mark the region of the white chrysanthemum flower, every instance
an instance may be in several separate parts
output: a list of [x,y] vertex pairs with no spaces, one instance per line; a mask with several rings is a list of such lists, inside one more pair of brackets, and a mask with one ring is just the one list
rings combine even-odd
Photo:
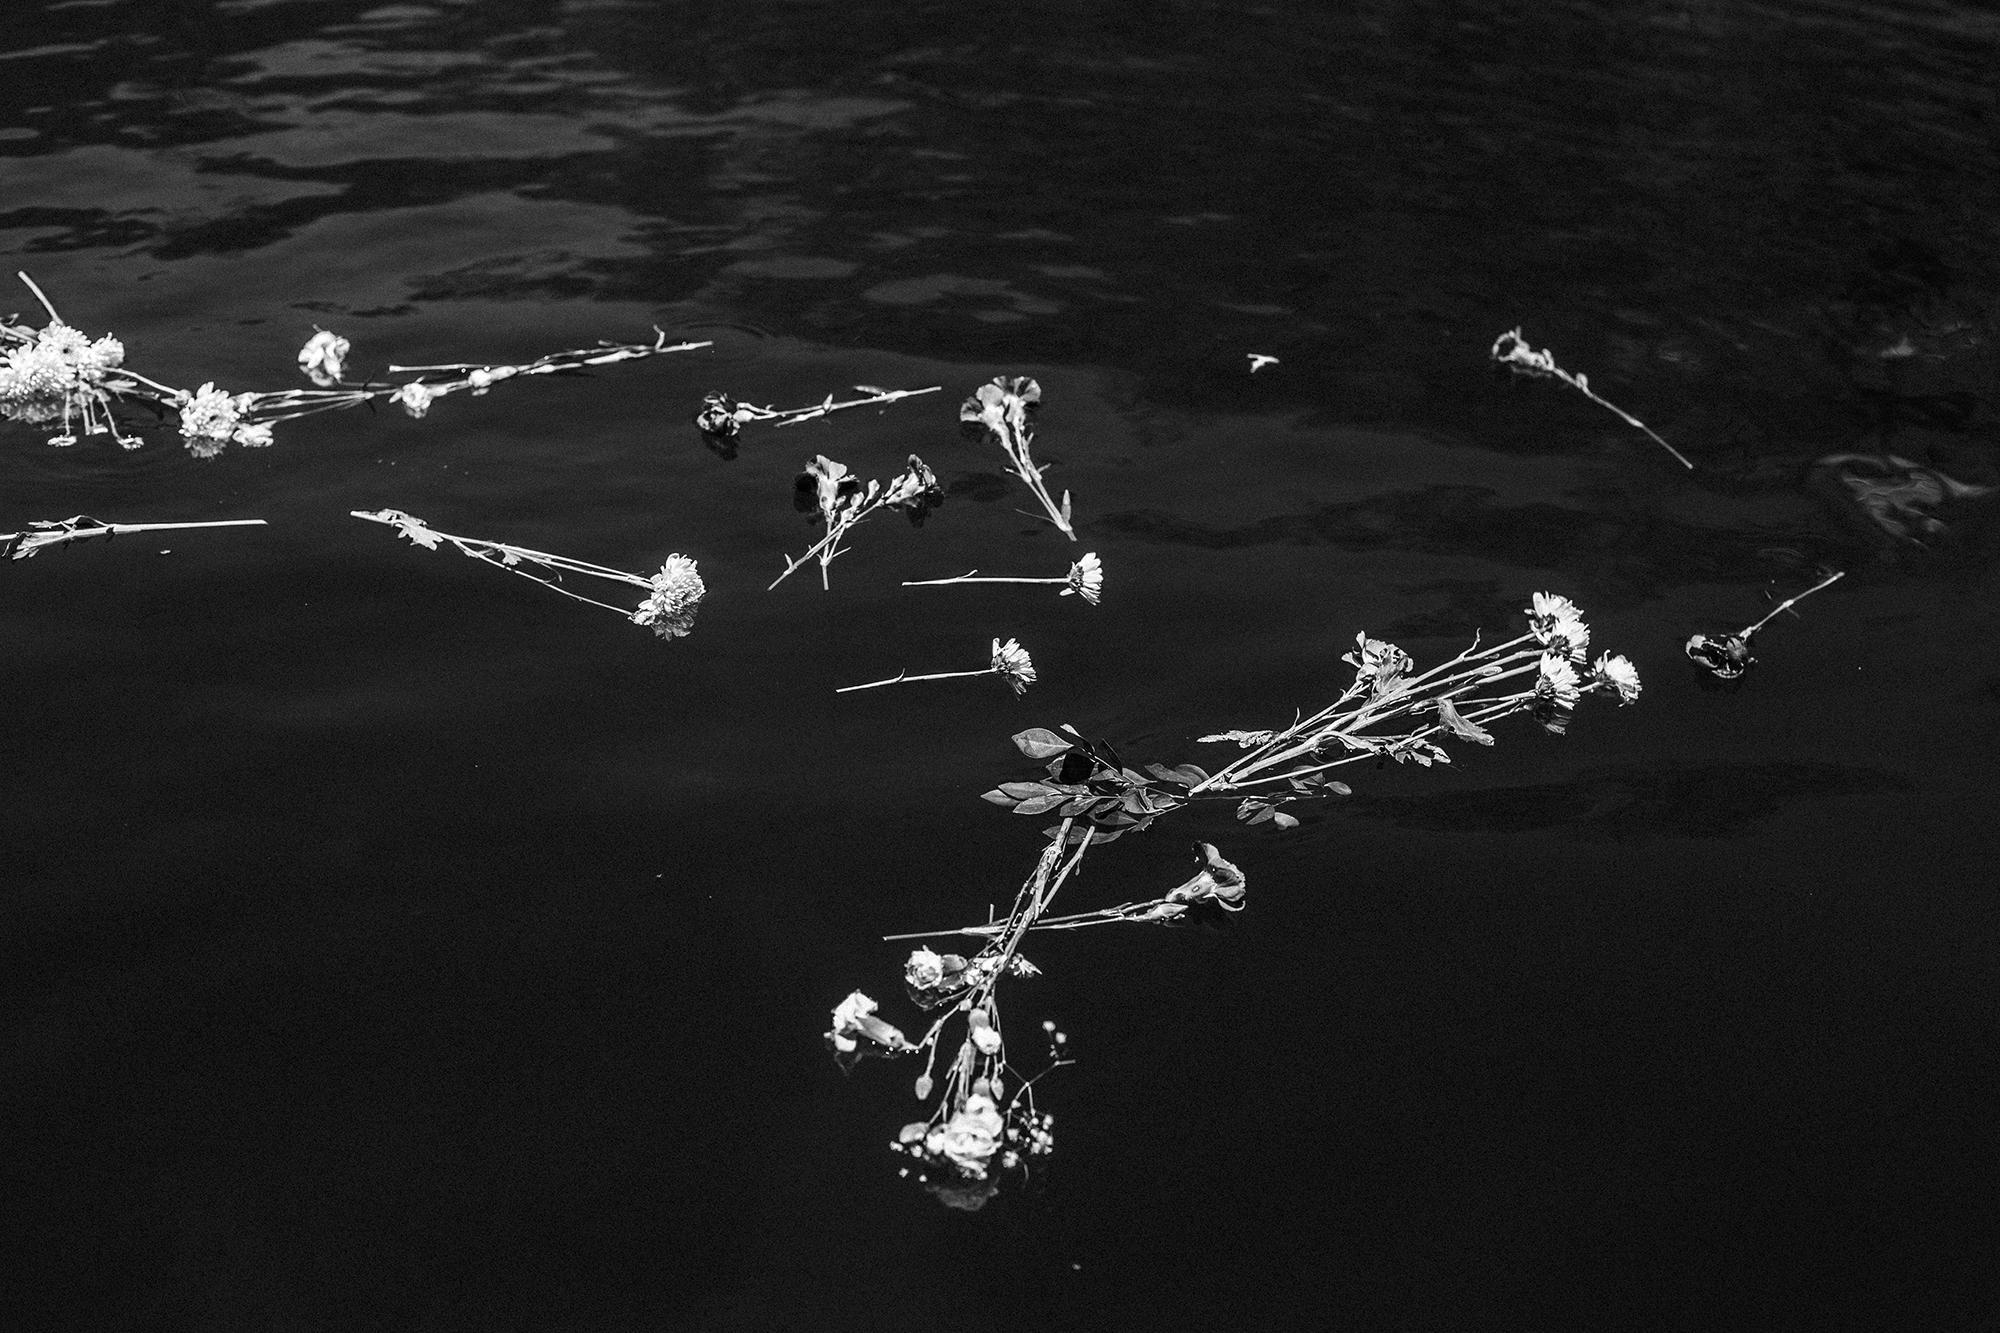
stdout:
[[213,458],[233,438],[249,444],[240,437],[248,425],[241,418],[255,396],[250,394],[232,395],[217,389],[211,381],[191,395],[182,392],[174,401],[180,417],[180,429],[187,447],[199,458]]
[[1103,581],[1101,563],[1096,553],[1086,553],[1070,568],[1067,586],[1061,590],[1061,595],[1078,595],[1089,604],[1098,605]]
[[1593,673],[1598,683],[1616,690],[1622,704],[1629,704],[1635,701],[1641,692],[1641,683],[1635,667],[1630,661],[1621,655],[1600,655],[1594,666]]
[[1573,705],[1580,696],[1580,679],[1574,667],[1567,658],[1552,652],[1544,654],[1540,660],[1540,672],[1536,685],[1536,693],[1564,705]]
[[691,631],[694,614],[706,590],[693,559],[679,554],[670,555],[659,572],[651,578],[652,592],[631,617],[635,623],[652,627],[658,636],[669,639],[687,636]]
[[1534,593],[1529,611],[1531,633],[1550,651],[1562,653],[1578,661],[1584,660],[1591,632],[1583,619],[1579,608],[1567,598],[1550,593]]
[[926,947],[920,947],[912,951],[906,964],[905,975],[906,983],[915,991],[928,991],[942,983],[944,976],[944,963],[941,955]]
[[333,388],[341,382],[344,376],[344,361],[351,349],[350,341],[328,330],[318,329],[300,350],[297,358],[300,369],[316,386],[323,388]]
[[924,1142],[925,1150],[932,1156],[948,1160],[961,1174],[976,1178],[985,1178],[990,1161],[999,1149],[1005,1126],[998,1108],[990,1097],[975,1093],[968,1096],[962,1107],[943,1125],[929,1131]]
[[122,364],[125,349],[119,341],[107,335],[93,342],[78,329],[53,321],[38,332],[33,342],[11,348],[0,362],[0,414],[25,423],[47,422],[82,409],[80,398],[100,391],[106,374]]
[[1010,638],[1004,645],[996,637],[992,642],[991,669],[1008,683],[1017,695],[1024,694],[1028,684],[1038,679],[1029,654],[1015,639]]
[[427,412],[438,393],[430,387],[418,381],[412,381],[402,386],[389,396],[389,400],[401,406],[412,419],[421,419]]

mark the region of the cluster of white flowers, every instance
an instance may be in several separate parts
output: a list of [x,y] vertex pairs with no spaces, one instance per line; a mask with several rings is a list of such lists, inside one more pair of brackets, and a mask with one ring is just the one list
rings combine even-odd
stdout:
[[180,430],[187,448],[198,458],[214,458],[232,441],[246,447],[265,447],[273,441],[269,424],[250,424],[242,418],[253,404],[257,395],[249,393],[231,395],[215,388],[214,383],[205,383],[192,394],[182,391],[172,401],[180,417]]
[[[124,346],[109,334],[93,341],[80,331],[59,321],[52,321],[28,340],[8,350],[0,363],[0,416],[32,425],[61,420],[66,424],[73,415],[89,419],[89,406],[103,398],[105,375],[123,365]],[[74,444],[75,436],[66,433],[50,439],[54,445]]]
[[1024,694],[1028,685],[1038,678],[1028,651],[1010,637],[1004,644],[996,637],[992,642],[991,670],[1008,683],[1017,695]]
[[[1535,689],[1541,697],[1563,707],[1574,706],[1587,681],[1575,666],[1585,662],[1591,633],[1577,606],[1566,597],[1540,591],[1532,595],[1532,605],[1526,610],[1532,634],[1545,648]],[[1635,666],[1623,655],[1601,654],[1590,668],[1588,683],[1616,694],[1623,705],[1637,700],[1642,688]]]
[[963,1180],[986,1181],[995,1167],[1012,1171],[1027,1157],[1045,1155],[1053,1151],[1053,1115],[1036,1113],[1018,1099],[1003,1106],[1001,1079],[996,1076],[975,1080],[967,1094],[948,1117],[905,1125],[894,1148],[930,1165],[948,1167]]
[[1528,613],[1531,631],[1549,653],[1563,656],[1575,661],[1583,661],[1591,634],[1578,607],[1567,598],[1551,593],[1534,593]]
[[694,615],[706,590],[694,560],[684,555],[672,554],[651,580],[652,592],[631,617],[635,623],[651,627],[660,638],[670,639],[686,636],[691,633]]

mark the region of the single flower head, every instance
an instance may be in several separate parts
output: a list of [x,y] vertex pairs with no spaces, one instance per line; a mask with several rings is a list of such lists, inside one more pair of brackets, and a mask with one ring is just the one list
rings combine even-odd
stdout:
[[930,513],[943,504],[943,491],[935,475],[919,457],[911,454],[904,472],[888,485],[882,503],[902,509],[914,526],[921,526]]
[[1005,680],[1013,689],[1017,696],[1024,694],[1028,685],[1038,679],[1028,651],[1011,638],[1004,645],[996,637],[992,642],[991,670]]
[[694,418],[697,429],[705,435],[725,440],[737,436],[743,423],[750,419],[750,414],[725,392],[716,391],[705,395],[702,411]]
[[[242,437],[248,432],[255,440],[255,429],[244,422],[243,417],[254,398],[253,394],[230,395],[205,382],[193,395],[182,391],[171,400],[180,417],[180,430],[187,448],[198,458],[212,458],[219,454],[233,437],[240,443],[251,443]],[[268,443],[268,428],[263,441]]]
[[652,627],[659,637],[669,639],[686,636],[691,632],[695,613],[706,590],[693,559],[678,553],[668,557],[658,573],[651,578],[651,593],[631,617],[635,623]]
[[945,973],[943,956],[926,947],[914,949],[907,960],[905,972],[906,985],[920,992],[934,989],[942,983]]
[[1604,654],[1599,657],[1593,667],[1593,677],[1596,683],[1616,691],[1622,704],[1629,704],[1636,701],[1641,691],[1641,684],[1636,669],[1630,661],[1621,655]]
[[1247,890],[1247,879],[1239,868],[1222,857],[1213,845],[1201,842],[1196,848],[1203,859],[1203,867],[1195,876],[1167,893],[1164,900],[1167,905],[1188,904],[1211,900],[1228,911],[1241,910]]
[[856,1054],[862,1041],[866,1041],[887,1051],[898,1052],[912,1049],[900,1030],[874,1016],[877,1003],[861,992],[855,990],[833,1010],[832,1025],[826,1036],[837,1052],[844,1055]]
[[1732,680],[1741,677],[1757,662],[1750,650],[1749,635],[1733,634],[1713,636],[1697,633],[1686,642],[1684,651],[1690,659],[1719,679]]
[[1001,376],[983,385],[961,405],[960,421],[975,437],[984,429],[1006,441],[1010,432],[1024,437],[1028,432],[1028,419],[1039,406],[1040,392],[1038,384],[1031,378]]
[[1579,609],[1568,598],[1548,593],[1535,593],[1528,611],[1531,631],[1548,651],[1563,654],[1578,662],[1584,660],[1590,636],[1590,630],[1583,620]]
[[332,388],[338,385],[344,377],[344,361],[351,349],[350,341],[327,330],[318,329],[299,351],[297,360],[301,371],[319,388]]
[[439,396],[439,392],[419,381],[410,381],[389,395],[389,400],[401,406],[412,419],[420,419],[425,416],[435,398]]
[[968,1095],[958,1111],[945,1123],[929,1131],[924,1141],[924,1149],[929,1156],[948,1162],[962,1175],[977,1179],[985,1179],[990,1161],[999,1150],[1006,1124],[990,1096],[974,1093]]
[[1103,581],[1101,563],[1096,553],[1086,553],[1072,565],[1068,575],[1068,584],[1061,591],[1061,595],[1078,595],[1091,605],[1098,605]]
[[1414,666],[1411,656],[1394,644],[1372,639],[1362,633],[1356,635],[1357,651],[1343,655],[1342,661],[1356,667],[1357,683],[1371,683],[1378,696],[1393,686],[1401,676]]
[[1552,652],[1543,654],[1540,660],[1540,670],[1535,687],[1536,695],[1566,707],[1573,706],[1580,696],[1580,680],[1577,672],[1567,657]]

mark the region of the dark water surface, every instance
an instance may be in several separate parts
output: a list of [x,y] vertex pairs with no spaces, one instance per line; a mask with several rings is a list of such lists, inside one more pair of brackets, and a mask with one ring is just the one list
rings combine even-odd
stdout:
[[[118,520],[264,517],[268,529],[123,538],[0,568],[5,850],[0,865],[0,1325],[11,1329],[1992,1328],[1999,1322],[2000,877],[1993,873],[2000,527],[1976,497],[1920,507],[1898,536],[1856,502],[1869,479],[2000,484],[2000,25],[1984,5],[1941,3],[810,4],[37,0],[11,8],[0,54],[0,248],[82,329],[119,335],[131,365],[170,384],[279,389],[315,323],[354,339],[357,364],[516,360],[660,327],[712,349],[445,400],[424,421],[353,411],[282,425],[276,447],[197,462],[165,426],[137,454],[0,425],[0,530],[83,511]],[[1571,595],[1647,683],[1635,708],[1585,707],[1566,737],[1518,721],[1447,769],[1358,772],[1355,796],[1282,835],[1196,814],[1094,852],[1070,907],[1148,897],[1185,876],[1188,841],[1211,838],[1250,875],[1249,911],[1215,926],[1048,937],[1009,1021],[1059,1021],[1079,1062],[1043,1084],[1057,1154],[973,1215],[940,1207],[886,1147],[913,1108],[906,1065],[837,1070],[820,1041],[831,1006],[858,986],[910,1024],[888,933],[976,918],[1033,866],[1035,828],[976,799],[994,781],[1030,776],[1008,734],[1067,720],[1145,762],[1204,759],[1203,732],[1280,725],[1337,694],[1359,629],[1437,662],[1475,629],[1510,635],[1535,590]],[[675,643],[346,515],[388,505],[462,531],[640,571],[687,551],[711,587],[693,637]],[[876,518],[832,573],[763,587],[813,536],[790,507],[791,479],[814,451],[886,477],[917,451],[952,493],[923,530]],[[1026,516],[993,448],[959,439],[957,401],[1000,373],[1035,375],[1046,396],[1037,449],[1076,498],[1080,546]],[[687,425],[708,389],[791,407],[864,382],[944,392],[793,429],[750,428],[731,462]],[[1494,376],[1486,349],[1513,325],[1694,458],[1694,472],[1571,391]],[[1680,642],[1747,623],[1829,566],[1850,576],[1768,628],[1740,690],[1704,690]],[[1021,637],[1043,677],[1020,701],[989,680],[832,694],[892,672],[981,666],[992,635]],[[1037,588],[900,588],[961,570],[1053,574],[1090,549],[1108,570],[1100,609]]]

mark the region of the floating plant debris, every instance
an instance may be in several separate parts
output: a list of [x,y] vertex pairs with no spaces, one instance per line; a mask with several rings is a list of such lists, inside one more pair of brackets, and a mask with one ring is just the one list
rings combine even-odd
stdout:
[[798,477],[795,484],[795,508],[814,516],[828,529],[822,538],[797,558],[788,558],[786,568],[766,591],[775,588],[799,568],[816,557],[822,570],[822,589],[828,588],[827,567],[843,550],[841,543],[852,528],[883,507],[902,509],[914,527],[921,525],[931,512],[943,503],[943,492],[935,476],[917,455],[911,454],[904,472],[886,485],[875,479],[864,484],[843,465],[819,454]]
[[63,321],[41,289],[24,272],[17,275],[49,312],[49,323],[39,330],[0,321],[0,417],[30,424],[60,423],[60,432],[48,438],[51,445],[70,446],[82,435],[108,434],[126,450],[142,446],[142,437],[122,432],[113,411],[114,401],[133,400],[177,417],[184,445],[196,458],[215,458],[230,444],[251,448],[271,445],[274,424],[321,412],[348,409],[379,401],[397,404],[412,418],[422,418],[437,399],[463,390],[478,395],[507,379],[567,372],[713,345],[707,341],[671,343],[658,327],[652,343],[604,344],[553,353],[523,364],[460,362],[421,366],[389,365],[388,373],[415,376],[400,385],[348,384],[343,379],[352,344],[340,335],[319,328],[298,352],[298,367],[317,387],[313,389],[231,393],[208,381],[190,392],[148,378],[124,366],[125,347],[109,335],[93,341]]
[[1071,524],[1071,502],[1066,489],[1059,507],[1049,494],[1041,470],[1032,460],[1033,416],[1039,406],[1041,394],[1038,384],[1031,378],[1002,376],[982,386],[960,406],[961,426],[974,436],[987,435],[994,439],[1008,455],[1014,474],[1022,480],[1041,503],[1053,524],[1074,542],[1077,538]]
[[[991,1197],[999,1176],[1052,1149],[1051,1118],[1036,1111],[1030,1095],[1034,1079],[1014,1085],[995,992],[1001,977],[1040,974],[1019,956],[1020,942],[1032,931],[1173,922],[1201,903],[1239,911],[1248,888],[1246,875],[1209,843],[1196,844],[1200,864],[1191,879],[1155,897],[1084,912],[1050,915],[1054,898],[1091,848],[1148,826],[1161,815],[1204,799],[1235,801],[1239,820],[1286,829],[1300,822],[1281,805],[1351,793],[1326,770],[1366,759],[1432,764],[1450,761],[1439,741],[1447,737],[1491,746],[1490,723],[1522,711],[1559,733],[1584,695],[1600,693],[1630,705],[1642,691],[1637,672],[1625,657],[1604,653],[1588,664],[1591,631],[1574,603],[1557,594],[1536,593],[1526,611],[1527,632],[1491,647],[1472,646],[1425,672],[1398,646],[1360,634],[1344,660],[1355,676],[1334,703],[1281,729],[1219,731],[1201,740],[1236,744],[1244,753],[1212,772],[1196,765],[1129,767],[1106,741],[1088,739],[1071,726],[1026,729],[1011,738],[1024,757],[1047,762],[1043,780],[1002,782],[983,797],[1020,815],[1054,815],[1038,860],[1004,917],[948,930],[885,936],[896,941],[958,935],[985,941],[975,957],[915,948],[904,965],[904,987],[912,1002],[927,1010],[949,1006],[923,1037],[912,1042],[875,1015],[875,1003],[857,992],[837,1011],[829,1041],[848,1058],[868,1036],[880,1054],[926,1054],[915,1095],[928,1103],[939,1090],[934,1075],[947,1024],[961,1014],[966,1020],[940,1094],[924,1119],[905,1124],[892,1148],[921,1163],[920,1181],[953,1207],[978,1207]],[[1064,1065],[1058,1033],[1049,1068]],[[996,639],[994,673],[1001,668],[1001,645]]]
[[1575,389],[1594,402],[1610,411],[1655,441],[1687,469],[1693,470],[1695,464],[1641,421],[1590,390],[1586,376],[1565,371],[1557,365],[1549,351],[1530,349],[1518,327],[1499,336],[1490,352],[1492,359],[1517,374],[1532,378],[1553,378]]
[[1029,652],[1010,637],[1004,644],[996,637],[992,644],[991,660],[989,667],[973,670],[912,675],[905,672],[893,677],[858,685],[837,688],[836,693],[851,692],[901,683],[994,675],[1006,682],[1018,696],[1024,693],[1028,685],[1038,679]]
[[779,409],[739,402],[723,391],[711,392],[705,397],[703,407],[693,421],[703,436],[719,440],[734,439],[744,425],[754,422],[774,422],[780,426],[793,425],[839,411],[873,405],[893,403],[907,398],[941,391],[941,385],[909,390],[889,390],[871,386],[855,386],[853,391],[866,396],[838,402],[831,393],[819,404],[795,409]]
[[1280,364],[1280,358],[1266,354],[1248,353],[1249,371],[1254,374],[1265,366]]
[[902,586],[943,586],[974,583],[998,583],[1060,585],[1062,596],[1077,595],[1092,606],[1099,603],[1103,580],[1101,561],[1095,553],[1087,553],[1071,565],[1068,575],[1061,577],[1022,577],[978,576],[976,568],[964,575],[941,579],[905,581]]
[[1750,640],[1765,624],[1800,601],[1844,577],[1845,571],[1836,571],[1815,585],[1777,605],[1761,619],[1734,634],[1712,635],[1696,633],[1687,640],[1684,649],[1690,660],[1720,679],[1733,680],[1741,677],[1757,662],[1750,650]]
[[[706,590],[694,560],[682,554],[670,555],[656,574],[647,577],[502,542],[459,536],[430,528],[421,520],[396,509],[349,512],[354,517],[391,526],[415,545],[435,551],[447,542],[464,554],[547,586],[565,596],[613,611],[669,640],[689,635],[694,617]],[[526,565],[629,584],[646,590],[648,595],[636,610],[596,600],[561,585],[559,581],[528,572]]]
[[29,559],[45,548],[102,537],[108,540],[118,535],[157,531],[267,525],[264,519],[225,520],[192,522],[108,523],[83,514],[68,519],[31,522],[27,531],[0,534],[0,554],[12,560]]

